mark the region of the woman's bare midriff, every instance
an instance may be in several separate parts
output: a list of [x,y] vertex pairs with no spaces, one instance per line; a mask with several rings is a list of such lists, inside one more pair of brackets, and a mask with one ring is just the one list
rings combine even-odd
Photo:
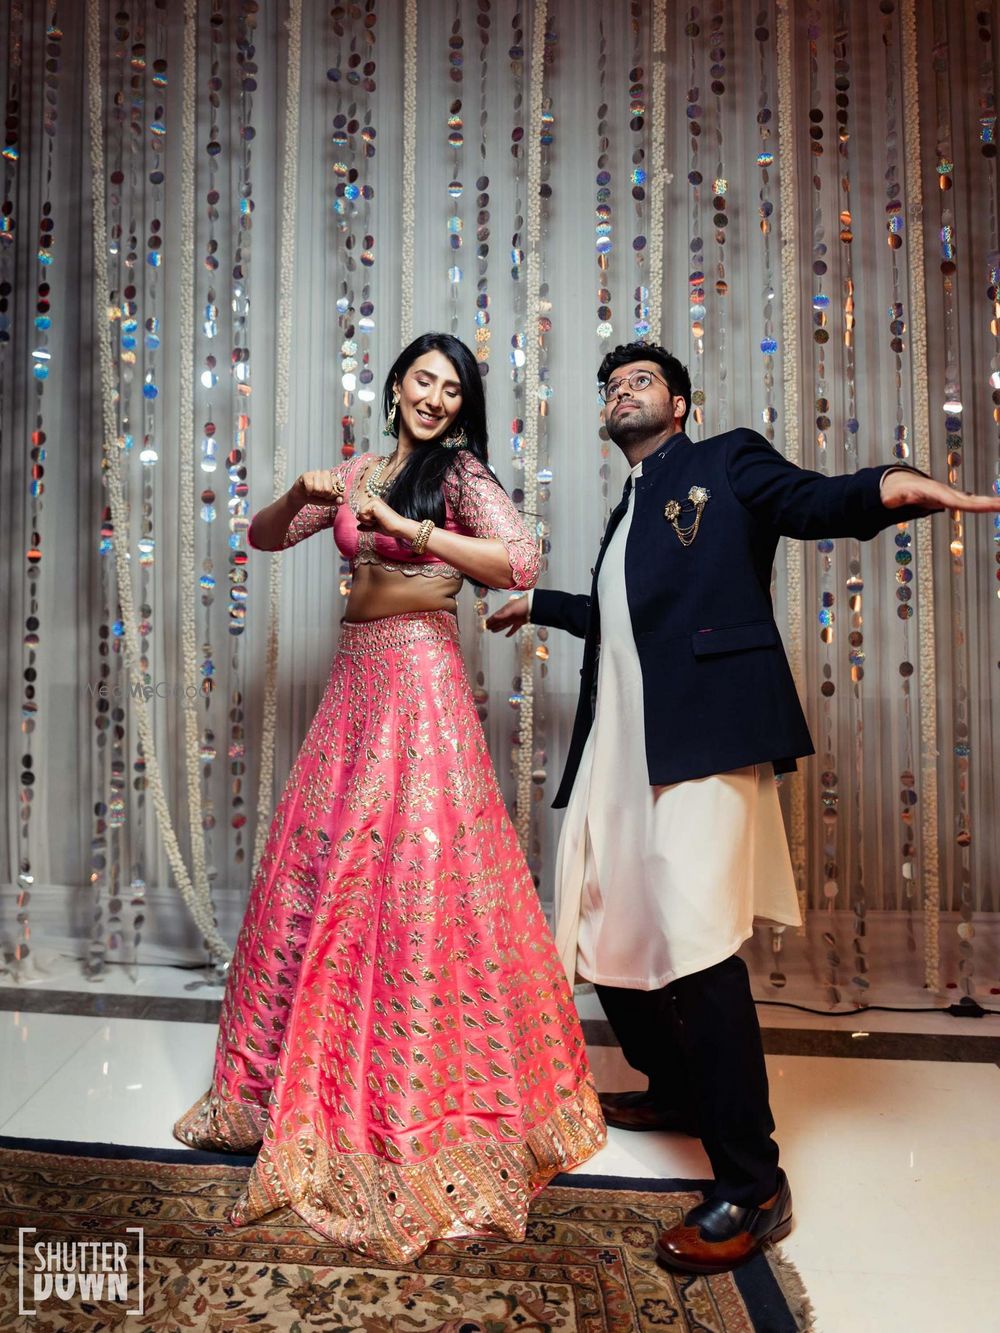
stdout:
[[452,576],[418,574],[408,575],[376,565],[360,563],[354,570],[351,590],[343,619],[353,623],[373,620],[409,612],[446,611],[456,614],[458,593],[463,580]]

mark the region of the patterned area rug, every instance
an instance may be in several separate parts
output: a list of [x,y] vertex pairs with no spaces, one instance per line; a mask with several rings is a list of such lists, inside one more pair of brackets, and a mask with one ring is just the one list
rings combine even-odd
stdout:
[[[151,1151],[95,1145],[55,1144],[0,1138],[0,1328],[35,1333],[89,1333],[116,1328],[128,1333],[255,1329],[263,1333],[304,1333],[311,1329],[364,1333],[656,1333],[667,1328],[674,1333],[797,1333],[812,1328],[810,1306],[795,1272],[774,1247],[735,1274],[710,1277],[673,1277],[655,1265],[655,1236],[697,1201],[696,1182],[611,1181],[597,1177],[562,1177],[535,1200],[524,1242],[473,1240],[440,1242],[410,1266],[358,1265],[287,1212],[264,1224],[234,1229],[225,1222],[226,1209],[243,1188],[250,1159],[181,1151]],[[120,1239],[136,1225],[144,1232],[144,1313],[128,1316],[121,1304],[49,1295],[31,1315],[19,1315],[18,1228],[29,1227],[26,1268],[31,1269],[34,1242]],[[30,1276],[24,1302],[32,1302]]]

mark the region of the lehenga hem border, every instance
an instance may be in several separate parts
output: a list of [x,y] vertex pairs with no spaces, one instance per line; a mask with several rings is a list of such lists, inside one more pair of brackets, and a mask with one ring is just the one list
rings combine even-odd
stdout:
[[[524,1239],[530,1200],[558,1174],[577,1168],[606,1143],[606,1131],[595,1091],[589,1081],[522,1140],[505,1143],[490,1137],[484,1128],[481,1141],[452,1143],[424,1161],[396,1163],[369,1153],[339,1151],[328,1144],[315,1126],[300,1127],[297,1137],[280,1141],[264,1140],[247,1186],[230,1210],[229,1219],[234,1226],[247,1225],[288,1207],[314,1230],[357,1254],[383,1262],[406,1263],[418,1257],[435,1240],[462,1237],[494,1237],[517,1241]],[[174,1126],[175,1135],[190,1146],[206,1149],[237,1146],[233,1136],[214,1138],[194,1128],[199,1120],[203,1128],[211,1101],[213,1123],[246,1133],[254,1107],[224,1107],[208,1092]]]

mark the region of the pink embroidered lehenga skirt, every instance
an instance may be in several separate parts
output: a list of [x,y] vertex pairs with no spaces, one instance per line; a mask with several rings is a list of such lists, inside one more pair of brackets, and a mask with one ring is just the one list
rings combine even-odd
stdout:
[[433,611],[344,625],[327,688],[278,805],[228,973],[211,1088],[174,1126],[175,1136],[194,1147],[260,1151],[247,1185],[229,1217],[238,1226],[288,1206],[319,1233],[372,1258],[405,1262],[438,1238],[475,1234],[523,1238],[529,1201],[555,1174],[585,1161],[604,1143],[605,1133],[572,996],[500,793],[461,659],[456,618]]

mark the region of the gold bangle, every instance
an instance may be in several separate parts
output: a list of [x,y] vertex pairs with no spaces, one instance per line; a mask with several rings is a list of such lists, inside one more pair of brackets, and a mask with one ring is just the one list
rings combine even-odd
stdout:
[[430,518],[422,520],[418,527],[417,533],[411,544],[411,548],[415,554],[422,555],[425,551],[429,541],[430,536],[436,525]]

